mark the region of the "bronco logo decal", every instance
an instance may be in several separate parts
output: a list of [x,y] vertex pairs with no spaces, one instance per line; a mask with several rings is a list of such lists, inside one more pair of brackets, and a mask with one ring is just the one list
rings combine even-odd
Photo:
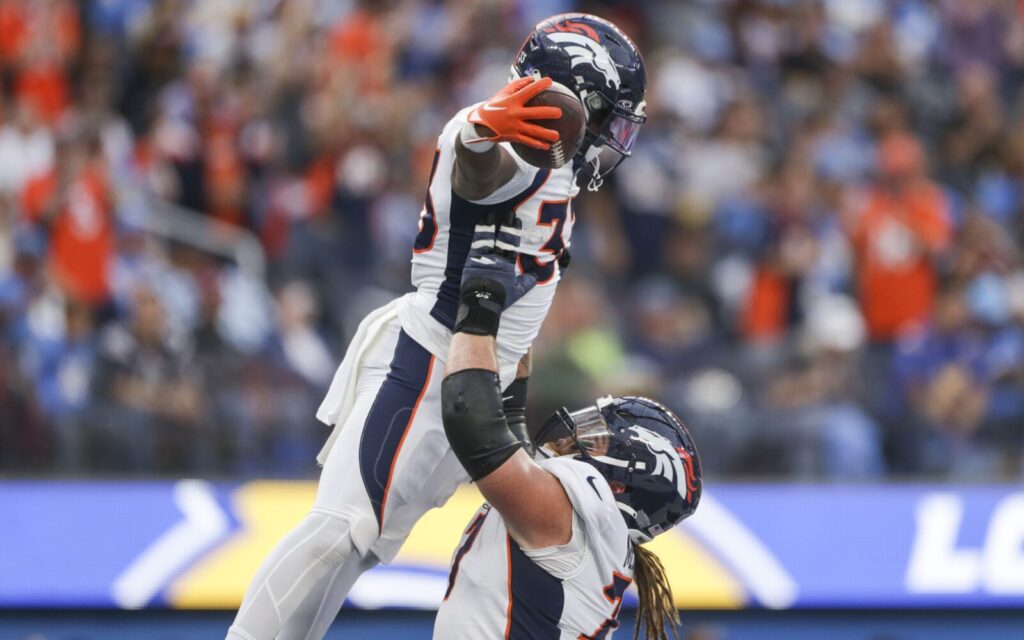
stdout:
[[560,31],[549,34],[549,38],[556,43],[567,45],[565,49],[570,56],[570,62],[572,69],[581,64],[588,64],[604,76],[607,85],[617,90],[619,89],[621,82],[618,71],[606,48],[587,36],[577,32]]

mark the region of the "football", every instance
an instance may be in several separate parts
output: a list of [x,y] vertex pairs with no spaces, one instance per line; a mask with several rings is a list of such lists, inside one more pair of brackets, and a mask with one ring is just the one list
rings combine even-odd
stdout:
[[550,87],[527,102],[525,106],[558,106],[562,111],[561,117],[557,119],[532,121],[539,125],[557,131],[560,137],[548,150],[537,149],[518,143],[511,143],[517,155],[530,164],[539,168],[556,169],[571,161],[582,143],[584,135],[586,118],[583,105],[569,88],[559,83],[553,83]]

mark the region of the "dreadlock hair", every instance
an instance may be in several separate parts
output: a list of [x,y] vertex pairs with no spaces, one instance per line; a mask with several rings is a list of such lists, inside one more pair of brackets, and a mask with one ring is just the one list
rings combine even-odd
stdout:
[[[639,640],[642,628],[645,640],[678,640],[676,629],[680,623],[678,612],[675,606],[671,588],[663,566],[657,555],[635,543],[633,547],[635,557],[634,570],[635,584],[638,592],[639,602],[633,640]],[[666,631],[667,624],[671,637]]]

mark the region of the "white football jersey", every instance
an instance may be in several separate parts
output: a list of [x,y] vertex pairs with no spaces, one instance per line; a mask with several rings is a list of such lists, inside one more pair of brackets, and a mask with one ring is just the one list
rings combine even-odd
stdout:
[[569,245],[573,222],[571,202],[578,191],[571,163],[556,170],[538,169],[519,158],[508,143],[501,143],[517,162],[518,171],[510,181],[487,198],[479,201],[468,201],[454,193],[451,186],[455,155],[455,144],[474,104],[458,113],[442,130],[435,154],[412,261],[412,282],[417,290],[401,299],[398,310],[399,318],[405,332],[440,359],[445,360],[457,311],[461,275],[476,223],[491,211],[514,211],[522,223],[519,269],[535,273],[539,284],[513,306],[503,313],[497,341],[503,371],[516,364],[536,337],[551,304],[560,275],[558,257]]
[[485,504],[472,520],[453,556],[447,591],[435,622],[434,638],[438,640],[474,640],[498,638],[513,640],[569,640],[610,638],[618,624],[616,620],[624,591],[633,579],[633,552],[627,529],[608,483],[591,465],[567,458],[552,458],[540,464],[560,480],[574,508],[573,539],[565,545],[538,550],[523,550],[509,535],[500,513]]

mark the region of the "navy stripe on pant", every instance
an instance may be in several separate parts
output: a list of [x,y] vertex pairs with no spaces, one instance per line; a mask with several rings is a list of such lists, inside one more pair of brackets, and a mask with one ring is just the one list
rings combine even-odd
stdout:
[[561,580],[551,575],[536,564],[526,555],[515,541],[508,537],[509,569],[509,604],[506,640],[557,640],[560,636],[559,622],[561,618],[564,605],[564,592]]
[[392,470],[402,441],[411,424],[417,404],[429,381],[433,355],[401,330],[388,373],[367,415],[359,446],[359,459],[361,475],[379,525],[382,525],[383,515]]

